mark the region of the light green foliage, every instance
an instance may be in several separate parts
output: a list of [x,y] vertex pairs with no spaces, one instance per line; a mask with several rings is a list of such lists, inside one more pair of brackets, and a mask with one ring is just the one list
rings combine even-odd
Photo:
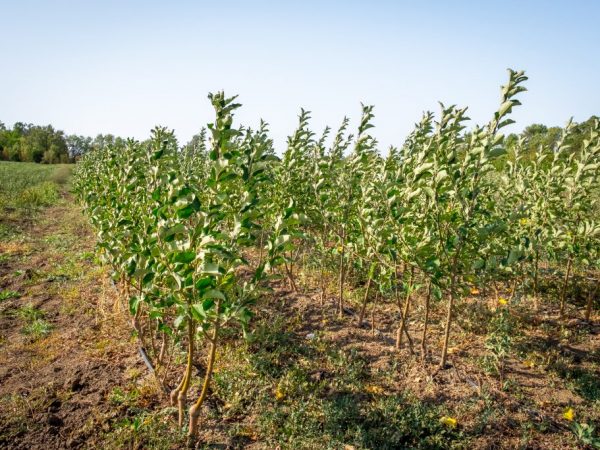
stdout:
[[[212,349],[211,365],[220,330],[236,322],[245,329],[251,317],[250,306],[260,293],[268,271],[278,265],[280,247],[288,238],[279,218],[272,236],[267,236],[268,250],[264,258],[256,265],[247,260],[244,250],[255,245],[259,222],[264,220],[269,208],[262,195],[268,185],[272,165],[277,159],[273,154],[264,123],[257,131],[233,128],[233,113],[240,105],[221,93],[209,96],[216,113],[216,120],[207,127],[211,136],[209,152],[205,152],[202,144],[181,154],[172,133],[162,128],[156,128],[150,141],[144,144],[133,141],[89,154],[78,167],[76,186],[97,231],[103,258],[112,266],[116,278],[131,286],[129,305],[142,345],[149,350],[155,334],[172,336],[176,341],[187,335],[188,363],[179,392],[186,393],[191,375],[191,361],[197,337]],[[152,347],[151,357],[158,367],[161,363],[161,355]],[[150,336],[144,334],[145,325],[152,330]],[[205,384],[210,381],[210,369]]]
[[54,205],[60,200],[61,185],[67,182],[72,166],[68,165],[43,165],[32,163],[21,163],[0,161],[0,238],[10,238],[17,234],[23,219],[27,219],[42,207]]
[[9,290],[4,290],[0,291],[0,301],[1,301],[13,298],[17,298],[20,296],[18,292],[17,291]]
[[45,320],[45,315],[44,311],[36,307],[31,304],[27,304],[17,310],[16,314],[25,323],[22,329],[22,333],[29,336],[34,339],[39,339],[48,335],[52,330],[54,326]]
[[19,122],[15,124],[13,128],[0,127],[0,159],[12,161],[18,161],[42,163],[66,163],[70,161],[67,143],[63,131],[55,130],[51,125],[45,126],[36,126]]
[[22,208],[34,208],[38,206],[48,206],[58,201],[58,182],[63,183],[70,171],[70,165],[56,165],[50,166],[25,163],[0,162],[0,206],[11,209]]
[[[514,121],[509,118],[527,79],[523,72],[509,71],[508,83],[502,87],[499,107],[486,125],[467,128],[466,108],[441,105],[440,115],[426,112],[404,144],[382,156],[371,133],[374,107],[364,105],[356,136],[349,133],[347,118],[330,140],[328,127],[319,137],[309,129],[310,113],[301,109],[297,130],[290,136],[281,160],[274,155],[266,124],[262,121],[257,130],[234,126],[233,114],[240,105],[222,93],[208,95],[215,110],[216,119],[180,150],[171,130],[155,128],[149,141],[114,141],[86,154],[78,165],[75,188],[98,234],[98,245],[104,262],[110,266],[121,289],[127,293],[134,326],[142,345],[159,368],[164,354],[154,343],[172,341],[187,351],[188,363],[171,399],[179,402],[181,419],[196,346],[208,347],[207,373],[198,402],[190,409],[193,436],[194,418],[206,394],[220,333],[230,335],[236,323],[246,332],[252,316],[252,305],[267,291],[269,278],[285,277],[295,291],[298,268],[318,267],[322,305],[326,294],[326,274],[336,273],[338,316],[346,314],[344,299],[348,285],[365,287],[361,320],[372,288],[383,301],[404,302],[396,346],[407,329],[411,295],[427,286],[427,299],[448,302],[439,367],[445,368],[453,320],[469,294],[478,295],[476,287],[504,284],[525,291],[524,278],[532,277],[534,296],[538,292],[539,261],[567,263],[561,299],[562,313],[570,274],[598,264],[599,239],[600,129],[596,121],[581,129],[572,124],[547,139],[532,139],[540,133],[531,128],[522,138],[505,139],[502,130]],[[494,365],[500,374],[512,344],[512,316],[508,306],[497,311],[486,342]],[[380,407],[397,411],[398,427],[410,426],[400,416],[405,409],[393,404]],[[421,349],[424,355],[429,303],[427,303]],[[291,374],[287,384],[303,384]]]

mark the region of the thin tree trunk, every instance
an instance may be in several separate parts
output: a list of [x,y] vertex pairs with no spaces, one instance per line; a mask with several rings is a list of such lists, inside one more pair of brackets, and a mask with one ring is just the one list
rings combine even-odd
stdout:
[[157,365],[157,369],[163,365],[166,350],[167,340],[167,336],[165,332],[163,330],[161,337],[161,343],[158,358]]
[[288,262],[284,262],[284,265],[288,279],[289,282],[291,287],[294,292],[298,292],[297,287],[295,283],[291,269],[291,264],[289,267],[287,263]]
[[568,257],[567,266],[565,275],[561,292],[560,303],[560,316],[562,320],[564,318],[565,310],[566,296],[568,285],[569,279],[571,274],[572,264],[572,257]]
[[371,332],[372,336],[375,336],[375,309],[379,296],[379,292],[376,292],[376,295],[375,300],[372,304],[371,313]]
[[[394,276],[395,278],[395,282],[394,291],[395,295],[396,303],[399,309],[400,321],[403,322],[404,318],[401,301],[400,302],[400,297],[398,289],[399,281],[398,275],[397,266],[395,266]],[[406,328],[404,328],[403,331],[407,338],[408,344],[409,342],[409,347],[411,354],[414,354],[414,351],[412,339]],[[400,331],[399,327],[396,332],[396,346],[398,343],[398,335]]]
[[260,233],[259,248],[259,259],[258,266],[259,268],[262,264],[263,258],[263,250],[264,245],[263,241],[264,237],[264,232],[262,228],[261,229]]
[[359,315],[358,324],[360,326],[362,325],[368,301],[368,298],[370,290],[372,276],[371,278],[371,271],[369,271],[369,276],[367,282],[366,289],[362,304],[361,310]]
[[595,283],[595,288],[589,290],[586,307],[585,318],[586,321],[590,321],[591,317],[592,308],[593,300],[597,291],[598,287],[598,283]]
[[178,407],[178,423],[180,429],[183,426],[184,410],[187,398],[187,391],[188,391],[191,379],[191,374],[193,365],[194,345],[194,320],[188,317],[188,346],[186,370],[182,379],[178,387],[171,392],[170,397],[171,402],[174,406],[176,400]]
[[345,227],[342,232],[342,236],[340,257],[339,280],[339,292],[338,313],[340,318],[344,317],[343,316],[344,296],[345,270],[344,258],[345,254]]
[[425,361],[427,352],[427,347],[426,343],[427,337],[427,331],[430,309],[431,285],[431,280],[428,280],[426,297],[425,302],[425,310],[424,325],[422,334],[421,347],[421,357],[422,361]]
[[325,285],[324,272],[324,268],[323,263],[322,263],[320,271],[320,284],[321,288],[320,297],[320,304],[322,310],[324,306],[325,292]]
[[406,322],[408,319],[408,315],[410,307],[410,303],[412,295],[412,291],[414,278],[414,267],[411,268],[405,301],[404,310],[402,314],[401,321],[400,325],[397,331],[396,342],[396,349],[400,350],[402,342],[402,335],[404,331],[407,327]]
[[456,258],[455,256],[451,277],[450,298],[448,304],[447,314],[444,335],[444,339],[441,358],[439,368],[443,370],[446,366],[450,331],[453,314],[453,310],[456,292]]
[[537,248],[535,252],[534,265],[534,274],[533,287],[534,305],[535,311],[539,311],[539,302],[538,298],[539,288],[539,251]]
[[200,409],[207,396],[210,383],[213,371],[217,345],[220,322],[218,314],[220,303],[218,300],[216,304],[217,317],[215,322],[212,336],[210,340],[211,344],[208,358],[207,367],[200,395],[196,402],[189,410],[189,422],[188,439],[192,442],[195,440],[198,426],[198,420],[200,412]]

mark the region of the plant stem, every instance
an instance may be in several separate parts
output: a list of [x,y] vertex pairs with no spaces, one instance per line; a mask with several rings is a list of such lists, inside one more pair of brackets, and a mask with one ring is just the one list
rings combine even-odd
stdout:
[[[407,291],[405,301],[404,309],[402,314],[400,326],[397,331],[396,342],[396,350],[400,350],[402,342],[402,335],[406,328],[406,323],[409,311],[413,285],[414,275],[414,267],[411,267],[408,284],[407,285]],[[408,335],[408,330],[406,330],[406,331]]]
[[453,309],[455,300],[456,292],[457,265],[458,257],[458,252],[454,255],[451,274],[450,297],[448,303],[447,314],[444,335],[444,339],[441,358],[439,366],[440,369],[444,369],[446,367],[447,355],[449,340],[450,331],[453,314]]
[[572,267],[572,261],[573,261],[570,255],[567,262],[567,266],[565,275],[561,292],[560,303],[560,315],[561,319],[564,319],[565,309],[565,304],[567,289]]
[[598,289],[598,283],[595,283],[595,285],[594,289],[590,289],[588,294],[586,307],[585,318],[586,321],[590,321],[594,296]]
[[180,429],[183,425],[184,408],[187,398],[187,390],[188,392],[191,377],[191,373],[193,365],[194,345],[194,322],[192,318],[188,318],[188,346],[186,370],[182,379],[178,387],[171,392],[170,399],[173,405],[177,399],[178,411],[178,423]]
[[345,250],[345,228],[343,228],[342,235],[341,248],[340,257],[339,280],[339,292],[338,313],[340,318],[344,317],[343,316],[344,294],[345,272],[345,266],[344,262]]
[[425,310],[424,325],[422,334],[421,345],[421,358],[424,362],[426,358],[427,348],[426,344],[427,336],[427,331],[429,316],[430,308],[431,286],[431,280],[428,280],[426,297],[425,302]]
[[362,325],[365,313],[369,295],[372,277],[371,276],[371,272],[369,272],[369,274],[366,287],[365,296],[364,294],[361,310],[359,315],[358,324],[360,326]]
[[197,433],[199,413],[200,415],[200,409],[207,396],[210,383],[213,371],[217,345],[220,322],[218,314],[220,302],[216,302],[216,306],[217,316],[214,323],[213,333],[210,342],[210,349],[208,357],[207,367],[200,395],[196,402],[189,410],[190,419],[189,424],[188,437],[190,441],[194,441]]

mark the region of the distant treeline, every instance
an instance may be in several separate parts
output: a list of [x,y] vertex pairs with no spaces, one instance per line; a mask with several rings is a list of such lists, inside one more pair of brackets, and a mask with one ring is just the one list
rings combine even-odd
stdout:
[[30,162],[50,164],[74,162],[79,157],[95,148],[100,148],[106,145],[114,143],[123,139],[109,134],[96,136],[95,138],[77,135],[67,135],[61,130],[57,130],[51,125],[42,126],[18,122],[11,128],[0,121],[0,160]]
[[[78,135],[67,135],[61,130],[57,130],[51,125],[41,126],[18,122],[10,129],[0,120],[0,160],[32,162],[51,164],[74,162],[82,155],[94,149],[125,140],[110,134],[105,135],[99,134],[95,138]],[[505,141],[510,156],[515,143],[519,140],[523,141],[525,151],[532,154],[540,145],[551,148],[555,147],[561,136],[562,127],[550,127],[540,124],[532,124],[524,129],[520,134],[510,134]],[[576,124],[571,134],[569,143],[574,151],[580,148],[583,141],[597,116],[592,116],[586,121]],[[206,136],[204,131],[192,138],[182,149],[191,150],[202,144]]]

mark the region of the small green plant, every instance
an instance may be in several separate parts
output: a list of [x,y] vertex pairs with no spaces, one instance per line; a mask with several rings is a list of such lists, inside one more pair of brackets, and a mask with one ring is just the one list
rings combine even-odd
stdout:
[[506,307],[499,307],[496,312],[490,323],[490,329],[485,342],[485,346],[489,353],[484,358],[487,368],[492,370],[499,376],[501,386],[504,381],[505,361],[512,347],[513,335],[515,331],[515,327],[508,308]]
[[119,387],[115,387],[109,395],[109,399],[111,403],[116,405],[127,404],[131,403],[137,399],[139,395],[139,391],[136,389],[125,391]]
[[45,315],[43,311],[33,305],[30,303],[18,309],[17,314],[20,318],[24,319],[27,322],[32,322],[39,319],[43,319]]
[[595,432],[595,427],[592,425],[584,423],[573,422],[571,428],[571,429],[579,441],[583,444],[589,446],[596,449],[600,449],[600,437],[597,436]]
[[26,323],[22,329],[22,333],[35,339],[39,339],[48,335],[53,330],[53,325],[48,322],[44,319],[45,315],[44,311],[43,311],[31,304],[29,304],[22,307],[17,310],[17,316],[21,318]]
[[13,298],[19,298],[20,294],[16,291],[12,290],[3,290],[1,291],[0,292],[0,301],[7,300]]
[[21,206],[28,208],[35,207],[48,206],[56,203],[59,197],[57,188],[55,183],[47,181],[25,189],[20,196],[18,202]]
[[46,336],[50,334],[54,327],[50,323],[43,319],[36,319],[30,323],[25,326],[22,330],[23,334],[27,335],[35,339],[39,339]]

